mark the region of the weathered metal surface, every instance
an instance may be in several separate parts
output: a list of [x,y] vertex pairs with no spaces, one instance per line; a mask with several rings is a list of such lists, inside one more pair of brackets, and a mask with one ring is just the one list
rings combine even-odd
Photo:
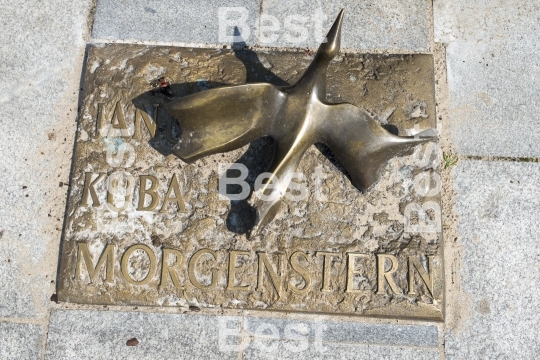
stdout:
[[359,189],[368,190],[379,178],[385,165],[393,157],[412,153],[415,146],[435,139],[436,137],[423,136],[425,132],[415,136],[400,137],[392,134],[386,130],[365,110],[346,103],[334,104],[328,103],[326,83],[327,67],[340,51],[343,14],[342,10],[333,25],[309,66],[298,81],[288,86],[277,87],[268,83],[253,83],[219,88],[177,98],[164,106],[167,112],[177,119],[182,132],[179,140],[171,151],[180,158],[189,163],[206,156],[238,149],[263,136],[270,136],[275,142],[274,158],[268,170],[270,174],[265,185],[256,190],[267,196],[255,205],[256,217],[251,233],[256,234],[274,218],[300,161],[306,150],[317,142],[329,147],[333,154],[348,173],[353,184]]
[[[365,194],[355,188],[328,148],[319,144],[308,148],[296,169],[306,177],[293,180],[308,189],[308,196],[298,201],[285,196],[274,220],[256,236],[245,236],[255,223],[254,196],[237,202],[219,196],[219,163],[244,163],[250,171],[246,180],[252,187],[257,176],[268,168],[273,156],[274,143],[263,137],[236,151],[212,155],[187,164],[170,153],[182,130],[161,108],[173,98],[216,87],[262,81],[283,87],[296,82],[315,56],[309,52],[193,49],[114,44],[89,47],[85,73],[84,88],[58,278],[58,294],[61,301],[98,304],[219,307],[441,319],[443,306],[442,241],[440,230],[437,155],[430,144],[422,145],[414,155],[391,159],[380,179]],[[375,120],[402,136],[436,127],[433,81],[433,61],[431,55],[350,55],[338,55],[328,68],[327,101],[336,103],[347,102],[367,110]],[[428,219],[421,218],[422,208]]]

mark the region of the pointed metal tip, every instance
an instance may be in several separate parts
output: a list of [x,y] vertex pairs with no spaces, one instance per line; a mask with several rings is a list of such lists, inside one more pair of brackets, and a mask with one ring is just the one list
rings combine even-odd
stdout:
[[248,240],[261,234],[263,229],[267,226],[266,225],[274,218],[267,220],[263,219],[259,219],[259,214],[257,214],[257,219],[253,227],[246,235],[246,236]]
[[437,131],[434,129],[428,129],[416,134],[415,137],[424,138],[428,138],[433,139],[437,137]]
[[338,33],[339,31],[339,36],[341,36],[341,29],[344,16],[344,9],[342,9],[339,13],[330,31],[331,31],[335,28],[337,28]]
[[339,47],[339,44],[341,36],[341,29],[343,20],[344,10],[345,9],[342,9],[334,22],[327,35],[327,42],[329,43],[333,43],[337,41]]
[[338,15],[332,26],[327,34],[325,41],[320,46],[320,50],[322,50],[328,57],[332,58],[336,56],[340,50],[341,40],[341,30],[344,12],[343,8]]
[[256,210],[256,218],[255,223],[250,232],[248,237],[253,237],[261,234],[263,230],[276,216],[282,201],[280,196],[271,201],[264,201],[260,199],[255,202],[254,207]]

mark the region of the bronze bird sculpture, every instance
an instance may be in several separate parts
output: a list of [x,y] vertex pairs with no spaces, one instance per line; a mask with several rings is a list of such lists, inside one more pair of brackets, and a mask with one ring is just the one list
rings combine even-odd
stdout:
[[367,189],[377,181],[387,162],[392,158],[410,153],[416,145],[432,140],[434,136],[422,136],[426,131],[414,137],[401,137],[393,135],[383,128],[367,111],[347,103],[331,104],[326,102],[326,78],[328,65],[340,50],[343,14],[342,10],[318,50],[312,62],[298,82],[287,87],[279,87],[266,83],[253,83],[212,89],[173,100],[165,106],[166,111],[178,120],[183,133],[171,152],[189,164],[205,156],[237,149],[263,136],[271,136],[277,145],[269,171],[272,175],[261,191],[270,201],[258,200],[255,205],[257,211],[256,222],[251,234],[257,234],[275,217],[283,196],[304,153],[314,143],[325,143],[350,175],[353,185],[360,189]]

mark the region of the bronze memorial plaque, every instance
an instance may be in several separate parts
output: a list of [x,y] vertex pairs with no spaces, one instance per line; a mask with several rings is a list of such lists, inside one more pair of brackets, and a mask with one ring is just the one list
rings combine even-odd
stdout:
[[433,57],[427,54],[383,55],[337,53],[331,32],[319,52],[301,51],[252,50],[241,46],[221,49],[204,49],[118,44],[92,45],[88,48],[82,98],[58,278],[58,300],[73,303],[271,310],[443,320],[443,277],[439,163],[436,139],[436,128]]

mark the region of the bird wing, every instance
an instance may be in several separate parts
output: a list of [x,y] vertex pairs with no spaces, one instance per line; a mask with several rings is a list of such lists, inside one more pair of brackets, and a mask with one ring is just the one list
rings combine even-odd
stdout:
[[385,129],[366,111],[351,104],[345,104],[326,105],[325,110],[321,112],[322,120],[322,133],[323,141],[330,149],[337,159],[349,173],[354,186],[361,190],[367,190],[379,179],[383,172],[385,166],[390,159],[396,156],[401,156],[412,153],[415,146],[435,139],[435,137],[402,137],[393,135]]
[[197,93],[173,100],[165,106],[166,111],[178,120],[181,128],[181,135],[179,141],[173,148],[172,152],[186,162],[192,162],[205,156],[237,149],[266,134],[272,125],[272,120],[282,110],[285,99],[285,95],[273,85],[265,83],[248,84],[218,88]]

